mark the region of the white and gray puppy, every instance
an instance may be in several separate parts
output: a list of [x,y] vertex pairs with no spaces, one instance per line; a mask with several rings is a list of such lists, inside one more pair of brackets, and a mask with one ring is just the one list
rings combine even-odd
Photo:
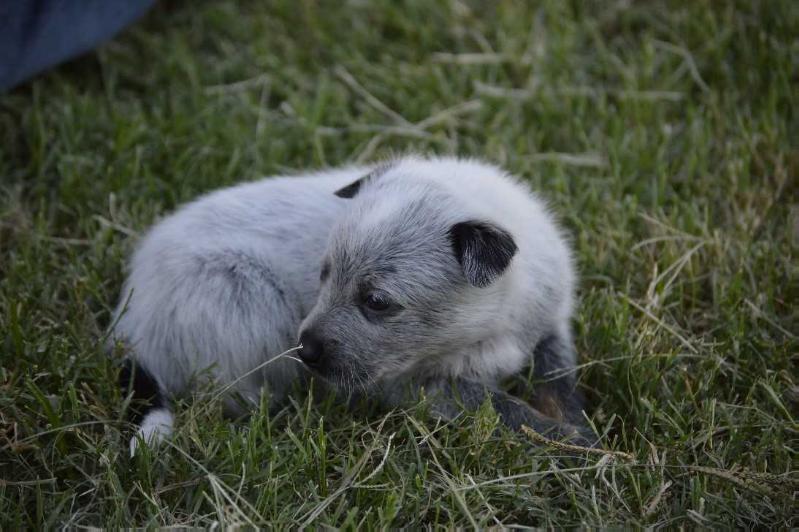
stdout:
[[[543,203],[524,185],[491,165],[464,159],[406,157],[372,168],[353,167],[300,177],[271,178],[214,192],[186,206],[154,227],[136,249],[116,314],[113,338],[129,346],[128,360],[120,378],[125,389],[150,402],[141,417],[140,437],[147,442],[168,435],[174,421],[166,399],[189,391],[199,377],[209,378],[256,405],[265,390],[276,404],[308,369],[341,390],[355,391],[391,406],[416,399],[425,391],[436,414],[450,419],[490,398],[503,423],[517,430],[523,423],[554,437],[581,437],[582,404],[574,387],[575,356],[570,329],[573,301],[574,270],[566,241]],[[498,389],[501,381],[532,365],[537,378],[532,407]],[[301,364],[286,356],[264,364],[299,343]],[[241,412],[241,401],[227,400],[230,412]]]

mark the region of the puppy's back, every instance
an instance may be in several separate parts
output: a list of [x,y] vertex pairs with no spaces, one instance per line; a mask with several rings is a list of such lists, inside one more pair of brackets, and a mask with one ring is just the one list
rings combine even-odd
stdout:
[[[230,382],[256,365],[294,345],[297,325],[314,302],[318,288],[318,269],[329,231],[345,204],[333,192],[359,176],[362,169],[350,168],[307,176],[270,178],[213,192],[186,205],[154,226],[142,239],[132,257],[129,274],[121,294],[113,337],[124,341],[131,350],[129,355],[153,374],[161,387],[170,394],[181,393],[192,376],[209,368],[214,378],[222,382]],[[274,365],[267,376],[278,384],[294,380],[291,364]],[[255,391],[267,373],[256,375],[241,388]]]

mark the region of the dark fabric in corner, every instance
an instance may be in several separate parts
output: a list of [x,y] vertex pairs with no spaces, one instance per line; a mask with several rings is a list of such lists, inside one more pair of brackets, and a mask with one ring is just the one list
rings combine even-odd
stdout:
[[0,0],[0,91],[5,91],[47,69],[90,50],[111,37],[145,13],[155,0]]

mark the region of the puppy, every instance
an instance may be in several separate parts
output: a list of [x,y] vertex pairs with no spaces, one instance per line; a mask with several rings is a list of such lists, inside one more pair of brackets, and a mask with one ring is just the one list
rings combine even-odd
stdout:
[[[131,447],[167,436],[174,425],[167,398],[187,392],[201,378],[211,379],[229,391],[225,406],[234,415],[247,409],[234,396],[256,405],[265,391],[276,404],[308,370],[340,390],[361,393],[390,407],[429,396],[435,414],[449,420],[489,399],[503,422],[514,430],[526,425],[551,437],[583,440],[582,403],[575,387],[575,358],[570,325],[575,277],[568,244],[545,206],[527,187],[491,165],[466,159],[405,157],[370,168],[352,167],[300,177],[271,178],[210,193],[157,224],[142,240],[133,257],[116,314],[111,338],[129,347],[127,363],[121,374],[123,388],[150,402]],[[500,390],[499,383],[531,366],[538,382],[531,406]],[[279,355],[298,344],[301,362]]]

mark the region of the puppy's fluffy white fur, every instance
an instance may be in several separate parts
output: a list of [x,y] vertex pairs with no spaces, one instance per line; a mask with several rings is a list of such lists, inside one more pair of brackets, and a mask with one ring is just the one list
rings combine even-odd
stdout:
[[[354,201],[338,197],[333,193],[368,174],[370,168],[350,167],[301,176],[269,178],[213,192],[183,207],[154,226],[140,242],[134,254],[117,309],[113,337],[129,346],[129,357],[148,370],[167,397],[187,392],[197,376],[211,378],[255,403],[264,389],[279,401],[304,369],[294,360],[283,357],[242,379],[242,375],[294,346],[301,323],[315,306],[320,290],[320,266],[333,230],[346,241],[347,224],[357,223],[359,235],[386,233],[386,224],[397,223],[396,211],[416,199],[429,202],[427,183],[431,183],[448,198],[440,208],[453,223],[468,219],[488,220],[511,234],[519,250],[497,281],[451,303],[462,306],[461,323],[446,333],[458,335],[458,349],[403,367],[391,367],[372,380],[396,380],[408,371],[494,382],[515,373],[531,361],[534,346],[547,335],[555,334],[569,344],[575,277],[568,245],[543,202],[525,185],[490,164],[464,159],[407,157],[393,161],[382,186]],[[173,421],[169,410],[159,409],[143,423],[140,434],[146,441],[169,433]],[[573,350],[565,351],[558,366],[574,366]],[[231,410],[239,411],[239,403],[228,401]]]

